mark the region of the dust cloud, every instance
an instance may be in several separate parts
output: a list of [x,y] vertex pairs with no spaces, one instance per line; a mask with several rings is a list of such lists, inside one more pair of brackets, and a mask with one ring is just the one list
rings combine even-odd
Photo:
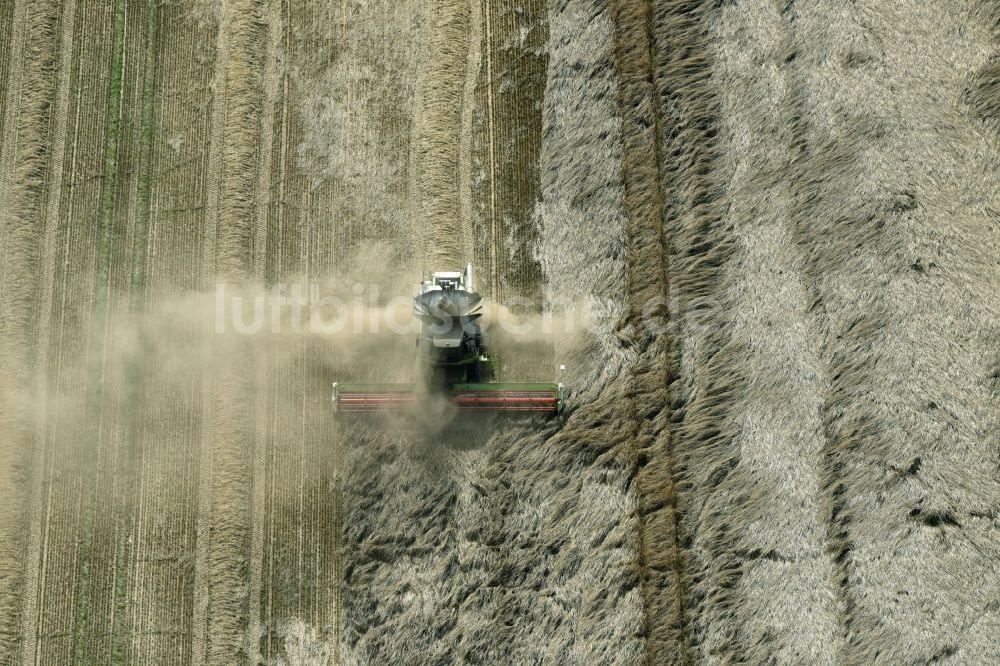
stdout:
[[[248,400],[265,393],[295,365],[307,365],[326,378],[326,391],[332,382],[420,382],[422,370],[416,362],[414,343],[420,324],[412,315],[412,301],[422,272],[383,246],[372,246],[356,253],[339,272],[311,281],[292,280],[276,285],[216,283],[214,290],[162,294],[141,305],[131,304],[124,296],[108,298],[115,305],[90,328],[88,353],[59,369],[61,380],[43,396],[14,396],[10,398],[32,408],[43,431],[65,432],[96,419],[111,419],[117,428],[139,429],[143,420],[166,418],[182,409],[206,381],[235,372],[226,366],[236,358],[242,367],[235,370]],[[600,325],[593,309],[541,311],[539,306],[515,299],[512,307],[486,300],[481,322],[491,347],[504,359],[519,358],[521,367],[534,367],[541,358],[550,361],[554,338],[559,338],[562,352],[582,347],[589,331]],[[436,435],[456,414],[446,399],[427,396],[418,418],[385,419],[390,427]],[[555,379],[555,370],[547,365],[532,376],[499,376],[506,381]],[[81,455],[99,444],[81,445]]]

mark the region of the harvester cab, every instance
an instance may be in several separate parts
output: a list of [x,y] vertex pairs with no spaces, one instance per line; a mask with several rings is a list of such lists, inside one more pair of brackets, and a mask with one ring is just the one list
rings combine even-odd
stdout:
[[474,291],[472,265],[468,264],[463,272],[436,272],[421,281],[420,290],[413,301],[413,314],[421,324],[416,343],[420,380],[413,384],[333,384],[333,407],[339,412],[387,412],[419,409],[423,401],[443,396],[459,411],[523,411],[557,414],[563,410],[563,387],[561,383],[513,383],[496,381],[494,361],[488,350],[485,336],[480,326],[483,310],[482,297]]
[[422,281],[420,294],[414,298],[413,314],[420,322],[421,330],[417,342],[419,366],[425,373],[430,388],[436,391],[446,391],[456,384],[490,382],[495,374],[493,361],[486,350],[479,321],[483,313],[482,297],[472,290],[472,265],[468,264],[464,273],[450,272],[434,272],[430,279]]

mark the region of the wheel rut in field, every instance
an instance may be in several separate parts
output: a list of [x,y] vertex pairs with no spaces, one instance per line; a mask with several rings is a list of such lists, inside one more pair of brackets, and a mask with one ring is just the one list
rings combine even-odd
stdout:
[[676,474],[670,440],[669,411],[670,334],[668,240],[665,234],[665,186],[662,174],[662,115],[653,85],[658,33],[652,6],[640,0],[616,0],[612,5],[615,24],[614,43],[614,65],[618,80],[618,111],[622,125],[622,158],[623,200],[628,218],[627,307],[621,335],[627,336],[636,355],[626,401],[633,452],[639,521],[639,562],[645,621],[646,661],[659,664],[690,662],[686,649],[685,594],[682,586],[678,528]]

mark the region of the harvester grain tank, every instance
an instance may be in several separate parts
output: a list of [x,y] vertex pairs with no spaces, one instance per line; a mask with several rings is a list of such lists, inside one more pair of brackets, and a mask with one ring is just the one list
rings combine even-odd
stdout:
[[413,315],[421,322],[416,344],[418,362],[424,376],[420,382],[411,384],[333,384],[333,402],[337,412],[389,412],[419,409],[421,402],[443,397],[460,411],[489,412],[513,411],[558,414],[563,410],[563,385],[559,383],[496,382],[494,360],[487,348],[486,339],[480,325],[483,312],[483,298],[474,291],[472,265],[468,264],[464,272],[436,272],[421,282],[420,292],[413,300]]

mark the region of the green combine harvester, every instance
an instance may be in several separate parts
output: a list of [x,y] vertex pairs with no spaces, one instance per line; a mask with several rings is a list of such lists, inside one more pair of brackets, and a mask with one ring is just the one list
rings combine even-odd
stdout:
[[479,321],[483,313],[482,297],[473,291],[472,268],[470,263],[464,272],[434,272],[429,280],[422,280],[420,293],[414,298],[413,313],[421,323],[421,331],[417,339],[418,361],[425,376],[421,382],[410,384],[333,384],[333,404],[338,413],[371,412],[399,412],[418,409],[429,401],[443,396],[460,411],[477,412],[498,412],[509,411],[560,414],[563,408],[563,385],[559,383],[508,383],[495,381],[495,366],[485,344]]

